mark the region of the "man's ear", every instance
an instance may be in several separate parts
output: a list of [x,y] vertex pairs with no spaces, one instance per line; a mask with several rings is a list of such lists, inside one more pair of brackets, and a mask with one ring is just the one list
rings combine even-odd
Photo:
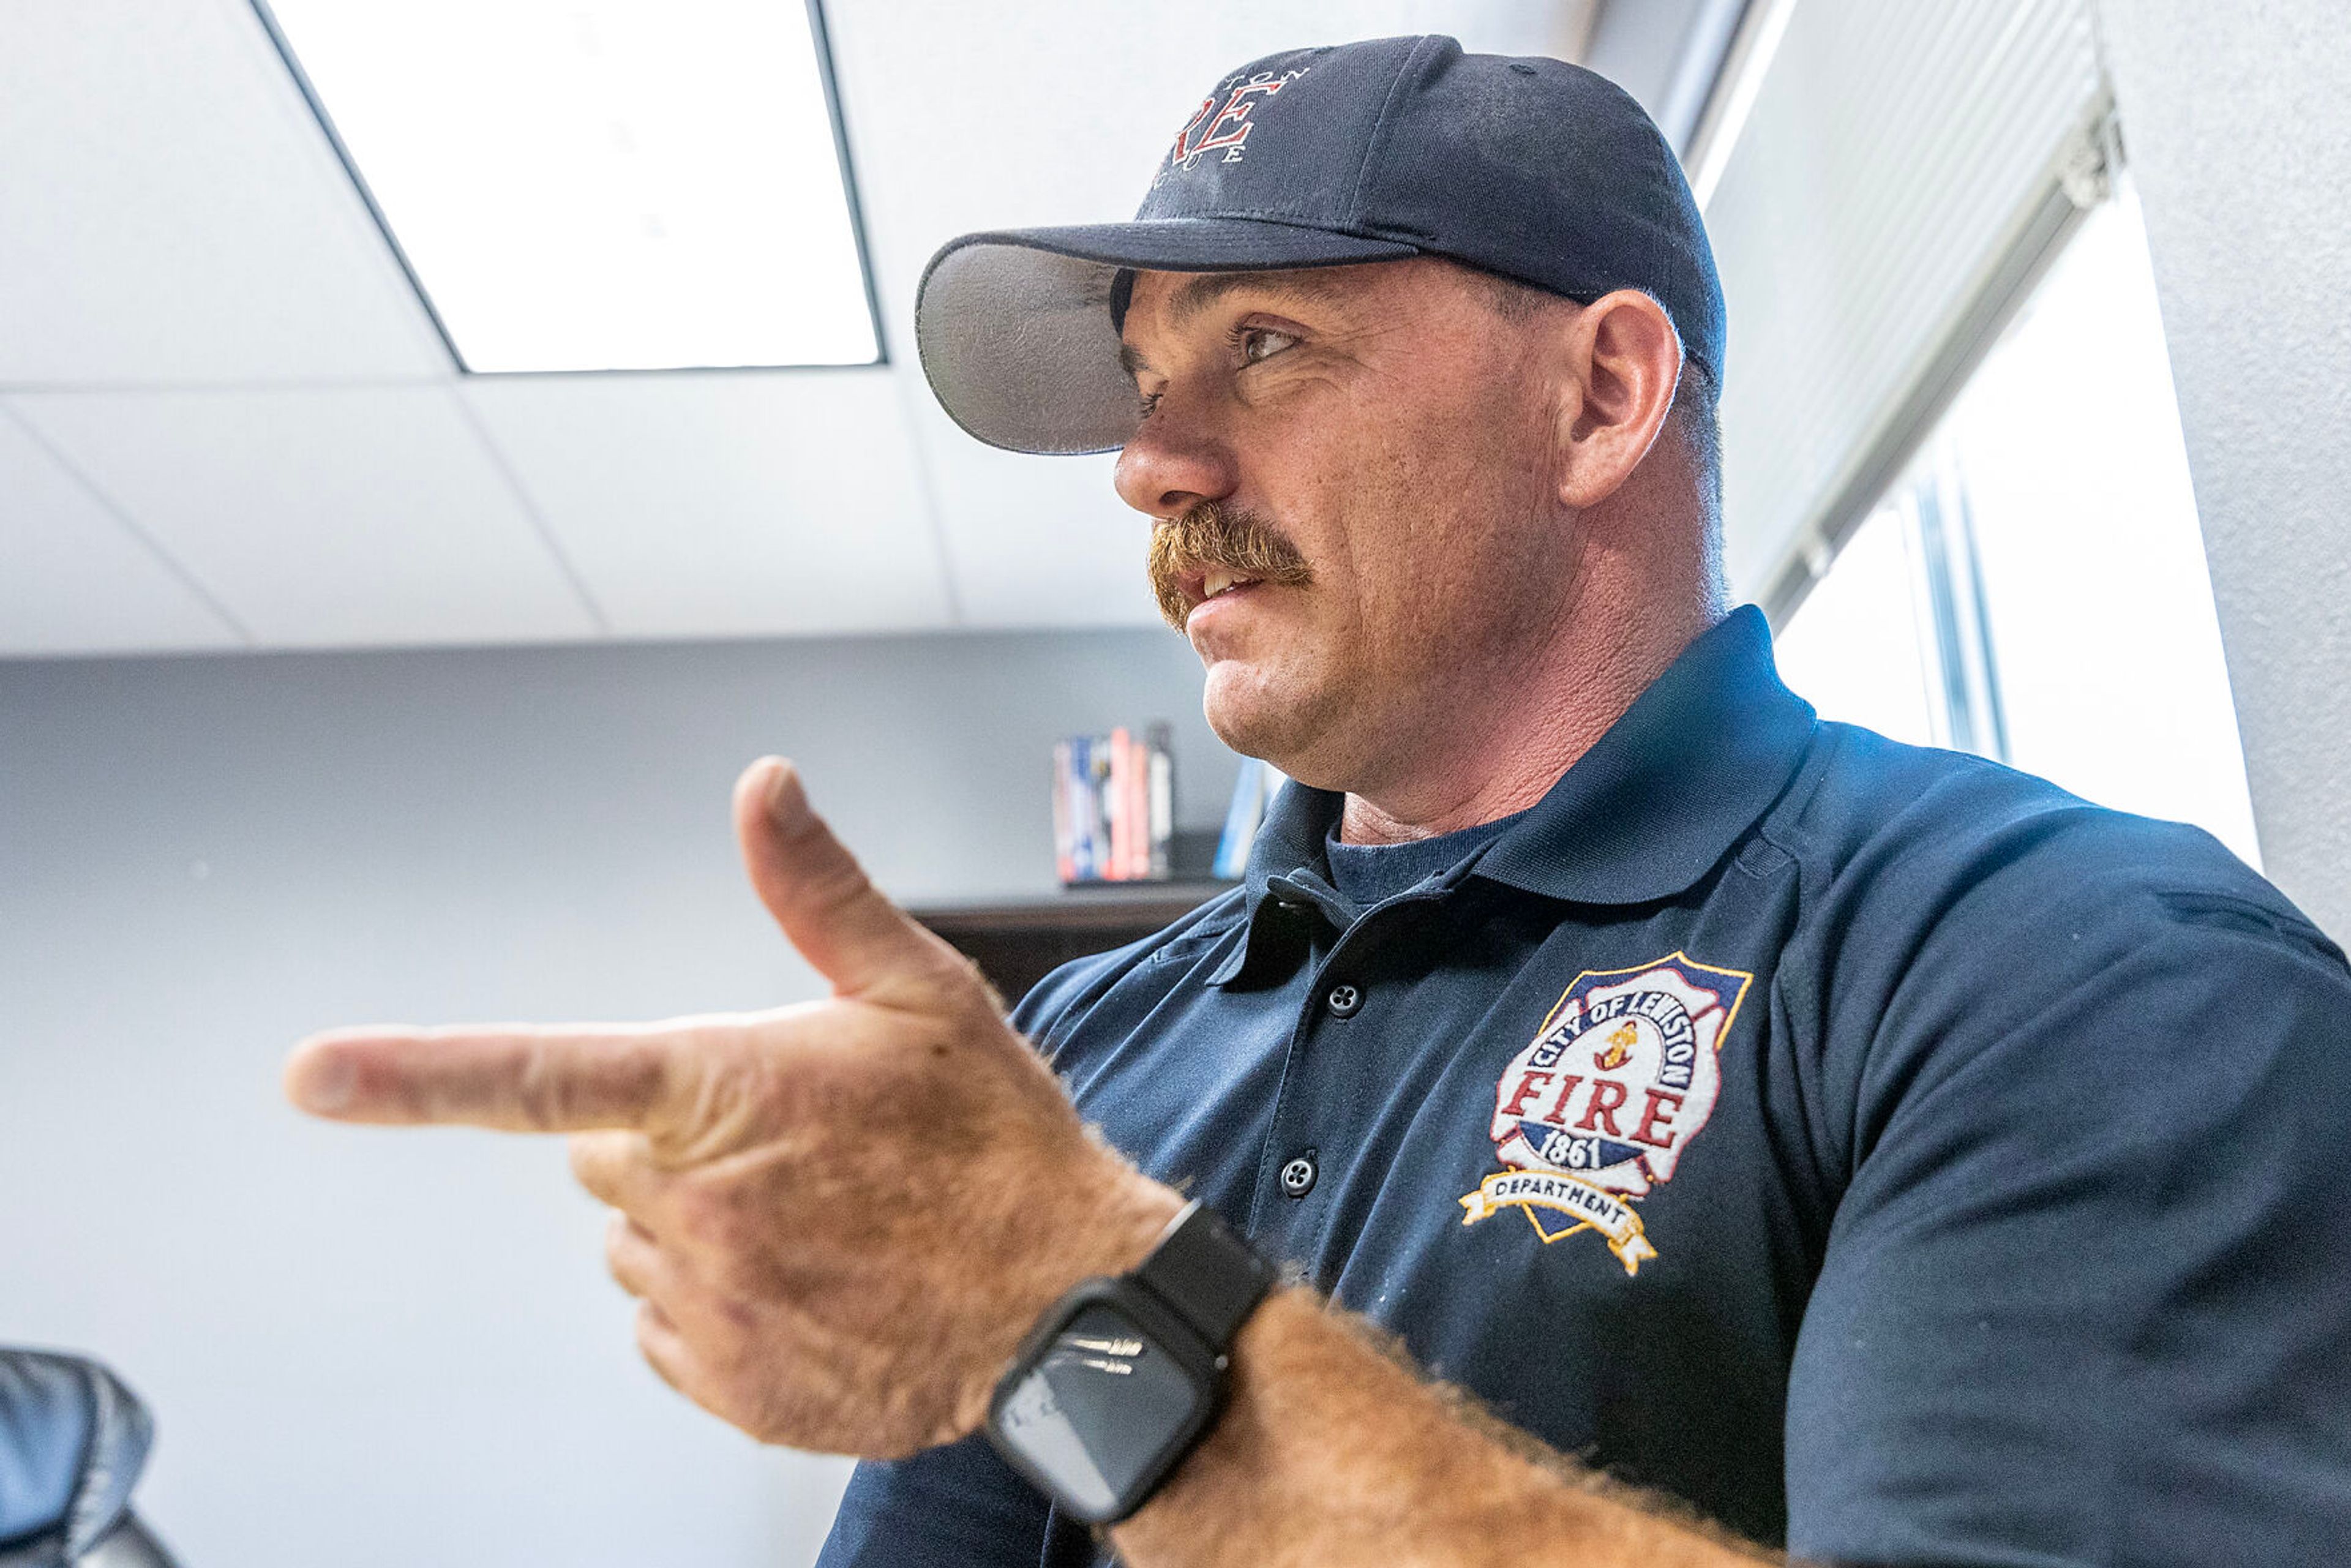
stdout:
[[1672,407],[1683,356],[1678,336],[1666,310],[1646,293],[1622,288],[1596,299],[1576,314],[1564,344],[1558,432],[1557,497],[1563,505],[1581,509],[1599,504],[1623,486],[1650,450]]

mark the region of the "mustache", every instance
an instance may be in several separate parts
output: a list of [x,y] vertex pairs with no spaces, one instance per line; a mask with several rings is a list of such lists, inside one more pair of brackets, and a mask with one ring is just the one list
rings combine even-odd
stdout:
[[1192,607],[1180,581],[1185,575],[1219,568],[1265,582],[1298,587],[1312,580],[1305,559],[1291,543],[1258,513],[1214,501],[1202,501],[1175,518],[1155,522],[1150,542],[1147,565],[1152,587],[1165,620],[1182,632]]

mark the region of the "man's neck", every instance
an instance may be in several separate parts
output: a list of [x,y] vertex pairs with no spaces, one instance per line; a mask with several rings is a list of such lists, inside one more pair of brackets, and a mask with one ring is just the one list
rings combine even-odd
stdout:
[[1457,712],[1443,742],[1413,748],[1434,764],[1426,770],[1347,795],[1339,830],[1341,842],[1359,844],[1401,843],[1464,830],[1517,813],[1536,804],[1698,636],[1720,621],[1724,612],[1711,602],[1692,602],[1687,616],[1628,615],[1619,618],[1583,618],[1597,632],[1558,639],[1508,683],[1503,700]]

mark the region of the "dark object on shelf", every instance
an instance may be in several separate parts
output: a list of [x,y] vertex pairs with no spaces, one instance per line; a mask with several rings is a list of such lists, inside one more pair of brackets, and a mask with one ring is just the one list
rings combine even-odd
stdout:
[[26,1564],[29,1568],[174,1568],[173,1560],[131,1512],[129,1500],[152,1444],[152,1423],[141,1401],[106,1368],[81,1356],[0,1348],[0,1564]]
[[1030,899],[914,910],[913,916],[971,958],[1009,1003],[1017,1002],[1037,981],[1066,961],[1118,947],[1151,935],[1234,885],[1217,882],[1094,883]]

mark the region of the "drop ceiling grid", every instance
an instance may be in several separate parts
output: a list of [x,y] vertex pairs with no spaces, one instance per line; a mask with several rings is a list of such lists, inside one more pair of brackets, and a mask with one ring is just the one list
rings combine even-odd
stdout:
[[592,637],[596,624],[448,387],[438,386],[57,393],[13,398],[12,407],[250,628],[260,646],[333,646],[561,640]]
[[676,638],[946,629],[954,620],[949,587],[890,370],[843,369],[826,371],[470,378],[460,392],[550,520],[551,528],[621,636]]
[[63,656],[167,649],[184,651],[230,649],[250,641],[246,632],[178,567],[44,444],[7,402],[0,398],[0,654]]

